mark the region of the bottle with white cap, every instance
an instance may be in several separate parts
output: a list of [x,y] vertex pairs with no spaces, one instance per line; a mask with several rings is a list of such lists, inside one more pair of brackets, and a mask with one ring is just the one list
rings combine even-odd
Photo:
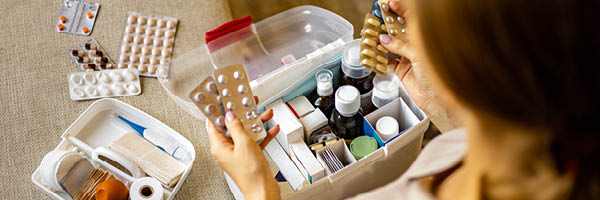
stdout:
[[330,70],[326,69],[322,69],[317,72],[315,76],[317,83],[317,93],[319,97],[314,103],[315,107],[318,107],[326,116],[330,116],[334,108],[333,85],[332,78],[333,80],[333,74]]
[[387,73],[385,74],[377,74],[373,80],[374,87],[373,92],[372,98],[372,102],[375,107],[380,108],[396,99],[399,96],[400,80],[396,73]]
[[397,120],[392,117],[388,116],[385,116],[381,118],[376,122],[376,129],[379,134],[383,140],[384,142],[392,138],[398,134],[399,132],[399,125]]
[[361,65],[360,60],[360,38],[350,42],[345,48],[342,54],[342,63],[341,67],[343,74],[340,79],[340,85],[351,85],[355,87],[359,90],[361,98],[361,107],[365,115],[375,110],[375,108],[371,101],[372,92],[374,87],[373,83],[373,79],[376,73],[369,69]]
[[346,85],[341,87],[336,91],[335,98],[335,109],[332,114],[329,121],[330,126],[338,137],[343,138],[348,141],[353,139],[359,136],[364,135],[363,126],[363,116],[362,111],[360,108],[360,94],[358,89],[352,86]]

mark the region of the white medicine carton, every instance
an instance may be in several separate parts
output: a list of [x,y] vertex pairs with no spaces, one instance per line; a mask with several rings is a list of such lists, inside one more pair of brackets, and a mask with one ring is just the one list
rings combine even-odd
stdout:
[[[154,131],[168,134],[188,151],[190,156],[187,162],[183,162],[186,168],[178,182],[171,188],[162,187],[163,193],[163,199],[172,200],[182,186],[191,170],[195,159],[195,148],[187,139],[174,130],[155,118],[136,108],[130,105],[118,100],[110,98],[104,98],[96,101],[89,106],[65,131],[61,136],[62,140],[54,150],[58,150],[75,151],[89,160],[96,167],[113,173],[115,177],[129,187],[136,178],[129,174],[101,160],[92,159],[98,156],[99,151],[108,147],[111,142],[127,132],[133,132],[128,126],[112,116],[117,113],[129,120],[131,120],[142,126]],[[44,193],[52,199],[59,200],[67,200],[72,198],[66,192],[60,191],[54,191],[50,189],[42,176],[43,172],[42,165],[33,172],[31,179],[34,184]],[[122,160],[122,157],[112,160]]]
[[[334,81],[340,73],[341,54],[345,44],[353,40],[353,27],[347,20],[327,10],[313,6],[300,6],[283,12],[225,35],[179,57],[172,62],[169,79],[158,79],[171,98],[188,113],[201,120],[206,119],[188,97],[188,93],[216,68],[233,64],[243,63],[249,76],[253,94],[260,98],[259,110],[264,110],[267,105],[277,101],[287,102],[299,96],[307,96],[316,88],[315,73],[322,68],[334,71]],[[294,191],[289,194],[284,194],[284,199],[341,199],[372,190],[388,183],[399,177],[410,165],[415,160],[421,149],[423,135],[429,126],[429,119],[414,103],[402,87],[399,98],[394,103],[386,106],[386,110],[399,113],[398,118],[410,120],[400,122],[404,132],[386,143],[376,151],[332,174],[326,173],[325,177],[311,183],[305,176],[306,170],[299,167],[287,153],[287,143],[278,137],[268,144],[264,152],[275,164]],[[226,176],[228,184],[236,199],[244,199],[233,181]],[[375,116],[365,118],[366,135],[377,137],[369,124]]]

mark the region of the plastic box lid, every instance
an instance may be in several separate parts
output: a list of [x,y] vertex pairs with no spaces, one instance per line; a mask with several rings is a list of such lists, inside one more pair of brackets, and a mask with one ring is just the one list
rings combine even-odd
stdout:
[[177,58],[172,62],[168,78],[159,78],[162,85],[172,99],[189,113],[199,119],[206,119],[202,114],[188,98],[188,92],[206,77],[212,75],[212,71],[217,68],[240,63],[244,64],[248,75],[251,82],[259,82],[270,75],[276,74],[305,60],[310,60],[310,54],[320,50],[332,43],[343,43],[353,40],[353,26],[346,20],[333,12],[314,6],[298,6],[253,24],[250,17],[241,18],[227,23],[216,29],[207,33],[207,44],[193,50]]

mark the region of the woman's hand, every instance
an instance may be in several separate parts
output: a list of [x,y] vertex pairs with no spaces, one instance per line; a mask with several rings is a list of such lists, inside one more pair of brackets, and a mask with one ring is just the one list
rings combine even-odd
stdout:
[[[207,123],[209,142],[210,140],[210,150],[217,163],[235,182],[240,189],[246,199],[280,199],[280,194],[279,187],[276,181],[272,176],[270,169],[262,151],[263,148],[276,136],[279,131],[279,125],[268,130],[266,138],[260,144],[256,144],[246,133],[240,121],[231,111],[226,114],[225,124],[230,134],[231,139],[228,138],[216,128],[212,122]],[[260,118],[264,123],[272,118],[273,110],[269,110],[261,114]]]
[[[444,132],[457,128],[447,110],[437,99],[433,91],[429,80],[422,69],[422,58],[412,45],[417,41],[410,41],[416,38],[409,38],[416,31],[412,30],[407,30],[408,33],[401,35],[402,39],[398,39],[385,34],[380,35],[380,43],[391,52],[400,56],[400,59],[390,59],[388,63],[388,68],[392,69],[399,77],[408,93],[415,103],[418,106],[425,112],[440,131]],[[406,6],[396,0],[391,0],[388,4],[390,9],[398,15],[405,18],[407,29],[416,28],[413,24],[415,22]]]

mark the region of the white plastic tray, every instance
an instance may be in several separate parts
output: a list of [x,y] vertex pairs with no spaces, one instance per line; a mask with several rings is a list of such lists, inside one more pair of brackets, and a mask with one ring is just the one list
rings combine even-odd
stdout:
[[[193,146],[187,139],[171,128],[153,117],[134,107],[116,99],[107,98],[101,99],[91,104],[65,131],[61,136],[62,140],[54,150],[67,150],[76,149],[91,161],[94,166],[112,172],[116,177],[129,186],[132,183],[117,175],[122,173],[103,166],[91,160],[93,152],[88,148],[74,145],[68,140],[69,136],[73,136],[87,144],[93,149],[100,147],[107,147],[114,140],[126,132],[132,131],[128,126],[113,118],[111,115],[117,113],[126,118],[140,125],[152,130],[169,134],[182,145],[191,155],[191,160],[183,164],[187,167],[178,183],[172,188],[164,188],[164,194],[163,199],[172,200],[181,187],[191,170],[195,159],[195,150]],[[31,179],[33,183],[37,185],[39,189],[53,199],[62,200],[67,200],[71,199],[67,193],[63,192],[54,192],[49,189],[42,180],[40,173],[40,166],[33,173]]]

